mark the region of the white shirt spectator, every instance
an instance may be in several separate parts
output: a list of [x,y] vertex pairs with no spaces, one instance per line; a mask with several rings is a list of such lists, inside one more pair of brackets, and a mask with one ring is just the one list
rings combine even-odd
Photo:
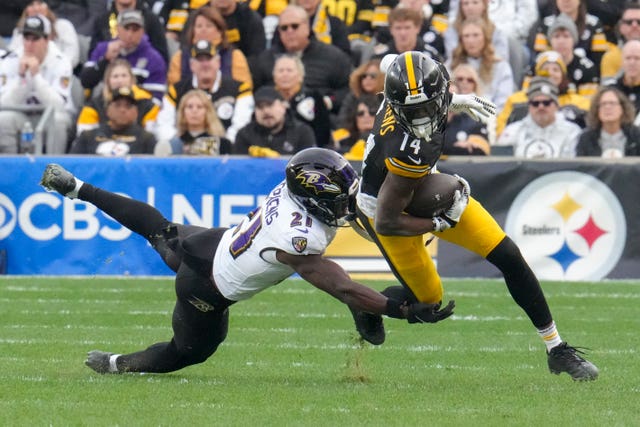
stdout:
[[497,140],[496,146],[514,146],[514,156],[526,158],[575,158],[575,149],[581,130],[579,126],[565,119],[563,115],[557,112],[555,122],[543,128],[536,124],[530,115],[507,126]]
[[[59,51],[58,47],[47,39],[51,26],[45,17],[38,15],[27,18],[23,32],[29,34],[28,47],[26,37],[23,46],[0,61],[0,106],[25,106],[34,105],[51,106],[55,109],[51,126],[47,127],[46,154],[62,154],[66,152],[68,130],[72,123],[72,115],[75,111],[71,95],[72,65],[68,58]],[[35,120],[22,112],[3,109],[0,113],[0,152],[13,153],[17,151],[17,136],[26,120]],[[24,54],[28,48],[30,53]]]
[[[499,29],[507,35],[519,41],[524,44],[529,36],[529,32],[538,19],[539,15],[538,10],[537,0],[493,0],[489,2],[489,17]],[[460,0],[451,0],[450,2],[448,15],[450,23],[454,21],[458,10],[458,4]]]
[[[80,62],[80,46],[78,36],[74,26],[70,21],[63,18],[56,18],[54,25],[56,35],[55,39],[49,41],[56,44],[60,52],[66,56],[70,60],[73,67],[75,68]],[[16,50],[23,45],[23,38],[22,33],[19,28],[15,28],[12,35],[11,41],[7,50]]]

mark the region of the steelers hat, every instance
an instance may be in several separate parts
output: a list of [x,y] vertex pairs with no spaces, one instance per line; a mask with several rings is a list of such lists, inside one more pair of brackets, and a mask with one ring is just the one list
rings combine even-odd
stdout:
[[561,56],[558,52],[549,50],[541,53],[536,57],[535,68],[535,74],[539,76],[542,72],[542,68],[544,64],[549,63],[555,63],[559,65],[562,71],[563,75],[567,75],[567,68],[565,63]]
[[22,32],[24,35],[31,34],[41,38],[50,36],[51,30],[51,23],[45,16],[38,14],[39,15],[31,16],[27,17],[22,27]]
[[556,85],[551,82],[547,77],[536,76],[531,79],[527,91],[527,96],[529,100],[537,96],[542,95],[548,96],[552,99],[557,103],[558,101],[558,89]]
[[216,48],[213,44],[206,40],[199,40],[192,46],[191,53],[191,57],[195,58],[201,55],[206,55],[212,57],[216,56],[217,52]]
[[111,98],[109,102],[113,102],[119,99],[125,99],[129,100],[133,104],[137,104],[137,101],[133,92],[130,87],[119,87],[121,88],[114,89],[111,93]]

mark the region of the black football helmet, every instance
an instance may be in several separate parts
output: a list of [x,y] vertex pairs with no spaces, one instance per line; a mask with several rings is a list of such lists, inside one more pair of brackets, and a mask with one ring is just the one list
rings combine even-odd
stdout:
[[415,51],[410,51],[398,55],[391,63],[386,71],[384,90],[385,99],[390,105],[398,121],[403,128],[413,135],[428,140],[434,132],[440,130],[446,121],[451,95],[449,91],[450,79],[446,68],[423,53]]
[[358,174],[345,158],[333,150],[321,148],[307,148],[292,156],[286,167],[286,180],[288,189],[294,200],[305,208],[314,217],[331,226],[340,226],[355,217],[356,196],[359,183]]

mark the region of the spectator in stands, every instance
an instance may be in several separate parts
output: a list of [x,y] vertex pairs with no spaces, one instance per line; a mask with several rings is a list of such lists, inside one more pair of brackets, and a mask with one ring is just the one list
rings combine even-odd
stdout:
[[[444,38],[446,58],[450,58],[459,42],[459,33],[463,22],[467,19],[480,19],[486,22],[492,33],[491,41],[494,48],[496,56],[508,62],[511,66],[515,83],[519,86],[523,80],[527,61],[525,53],[525,48],[523,43],[518,35],[511,35],[503,31],[489,15],[490,4],[489,0],[465,0],[461,1],[457,1],[458,7],[455,13],[455,18],[444,34]],[[527,20],[531,17],[517,17],[519,21]],[[502,5],[505,10],[510,8],[506,5]],[[523,8],[526,10],[526,6],[519,6]],[[517,3],[511,2],[510,6]]]
[[49,40],[57,45],[58,49],[70,60],[74,69],[79,63],[80,56],[78,36],[72,23],[66,19],[57,17],[43,0],[31,0],[27,5],[21,16],[16,27],[13,32],[12,38],[8,48],[10,50],[15,50],[22,45],[22,36],[21,29],[24,24],[25,19],[30,16],[41,15],[47,17],[52,26]]
[[137,102],[133,93],[129,88],[122,87],[113,91],[106,109],[108,120],[97,128],[86,131],[79,135],[73,143],[70,150],[70,154],[96,154],[104,156],[123,156],[133,154],[153,154],[156,140],[152,134],[144,130],[137,122],[138,113]]
[[566,120],[562,115],[558,114],[558,89],[550,80],[544,77],[535,76],[531,81],[527,91],[529,110],[527,116],[521,120],[509,124],[498,138],[496,145],[513,147],[515,156],[529,158],[571,158],[575,156],[575,148],[581,130],[579,126]]
[[597,16],[587,13],[587,7],[586,0],[555,0],[555,9],[554,13],[543,18],[536,29],[534,43],[532,47],[535,53],[539,53],[547,50],[551,47],[547,36],[549,29],[558,15],[562,13],[568,15],[576,25],[578,32],[578,42],[576,45],[576,54],[579,56],[586,56],[594,62],[599,70],[602,56],[608,47],[602,24]]
[[[534,71],[536,76],[548,77],[558,89],[559,94],[558,98],[559,110],[566,119],[575,123],[582,128],[586,127],[585,118],[590,106],[590,101],[587,97],[577,94],[574,90],[570,90],[570,85],[567,75],[567,69],[562,57],[558,52],[552,51],[546,51],[539,54],[536,60]],[[503,109],[498,113],[497,120],[496,131],[498,135],[502,132],[505,126],[509,124],[525,117],[528,112],[528,100],[525,88],[511,95],[507,100]],[[528,80],[526,84],[528,87]]]
[[221,122],[218,118],[208,95],[201,90],[193,89],[184,94],[180,100],[177,112],[177,135],[170,140],[171,155],[198,155],[215,156],[231,153],[231,142],[225,136],[225,129]]
[[[442,35],[446,30],[448,26],[448,20],[446,16],[446,11],[443,13],[438,10],[444,10],[444,2],[438,0],[434,1],[428,0],[400,0],[395,7],[405,8],[417,11],[421,17],[421,28],[419,32],[419,37],[427,44],[432,45],[444,58],[445,50]],[[378,42],[385,43],[389,41],[391,37],[388,27],[382,27],[376,37]],[[448,4],[446,8],[448,11]]]
[[254,95],[256,106],[252,120],[238,132],[233,150],[233,154],[248,154],[254,157],[277,157],[281,155],[292,155],[303,149],[315,146],[315,141],[313,130],[307,125],[297,120],[288,109],[285,101],[278,91],[273,86],[263,86],[256,91]]
[[150,94],[146,91],[139,88],[136,84],[136,80],[129,62],[123,58],[115,58],[107,67],[105,71],[101,89],[99,93],[89,99],[85,104],[79,114],[76,125],[77,127],[77,135],[87,130],[95,129],[102,123],[107,122],[106,107],[110,99],[111,93],[116,89],[123,87],[130,88],[137,102],[138,114],[137,122],[147,130],[150,131],[155,127],[156,119],[159,111],[159,107],[153,100]]
[[193,77],[186,78],[171,86],[163,98],[162,106],[158,116],[156,131],[156,136],[162,146],[176,134],[176,108],[184,94],[193,89],[199,89],[203,91],[209,96],[218,117],[224,125],[227,139],[234,141],[238,130],[249,123],[254,107],[254,103],[251,88],[246,84],[221,75],[220,66],[220,56],[213,45],[208,40],[200,40],[195,43],[191,51],[189,64]]
[[567,76],[570,86],[568,90],[585,96],[590,97],[596,92],[599,85],[599,70],[590,58],[583,56],[579,56],[574,53],[574,49],[578,39],[578,34],[576,25],[566,14],[559,14],[549,28],[547,36],[552,50],[560,53],[567,70]]
[[261,16],[249,7],[248,3],[234,0],[211,0],[210,4],[218,9],[224,18],[227,25],[226,35],[229,42],[242,51],[248,60],[266,50],[266,39],[264,27]]
[[[448,117],[447,130],[444,134],[444,138],[443,155],[486,155],[490,154],[489,133],[489,125],[473,119],[466,113],[457,113],[449,112]],[[462,63],[455,68],[452,72],[451,78],[452,82],[452,89],[455,93],[462,94],[475,94],[481,96],[483,95],[478,73],[470,64]]]
[[83,88],[92,89],[102,81],[107,64],[117,58],[124,58],[130,63],[139,86],[150,93],[159,104],[166,90],[166,65],[159,51],[152,46],[144,31],[145,26],[142,11],[135,9],[121,11],[118,15],[117,22],[117,35],[113,40],[100,42],[91,53],[89,59],[84,65],[80,76]]
[[[73,104],[70,89],[72,74],[72,67],[68,58],[62,54],[54,43],[50,43],[51,24],[47,18],[41,15],[26,18],[22,28],[23,46],[15,52],[11,52],[0,61],[0,107],[12,106],[25,107],[32,106],[53,107],[54,111],[53,119],[48,129],[45,148],[46,154],[65,154],[67,146],[67,137],[73,122],[72,117],[76,110]],[[26,121],[31,121],[35,130],[37,122],[42,116],[38,113],[26,113],[17,111],[3,110],[0,114],[0,153],[17,153],[17,136]]]
[[293,55],[285,54],[276,59],[273,72],[273,78],[276,89],[287,103],[295,118],[308,125],[313,129],[317,146],[326,147],[332,144],[331,135],[331,118],[322,96],[318,91],[309,89],[304,86],[305,69],[299,57]]
[[444,43],[441,36],[432,29],[426,40],[420,37],[423,21],[423,17],[421,13],[413,9],[397,6],[389,14],[389,31],[391,35],[391,39],[386,43],[376,45],[373,49],[373,57],[380,59],[388,54],[398,54],[410,51],[419,51],[425,53],[434,59],[440,62],[444,62]]
[[[380,37],[380,33],[384,30],[387,35],[386,41],[389,41],[388,26],[388,16],[391,10],[398,4],[398,0],[378,0],[374,1],[355,1],[356,7],[355,16],[352,23],[345,20],[348,27],[349,36],[352,51],[368,50],[371,45],[377,44],[379,37],[381,41],[385,37]],[[370,53],[365,54],[368,57]],[[363,60],[367,60],[366,56]]]
[[334,46],[323,43],[317,40],[310,31],[308,15],[305,10],[298,6],[290,5],[280,14],[278,29],[281,45],[275,45],[265,51],[249,62],[255,88],[273,83],[273,68],[276,57],[284,53],[294,54],[300,56],[305,68],[305,87],[317,90],[322,94],[328,109],[334,113],[338,112],[342,101],[348,92],[348,85],[351,68],[351,60],[344,52]]
[[[368,43],[373,40],[377,43],[385,44],[390,40],[391,36],[388,30],[388,16],[391,10],[400,4],[411,9],[421,12],[423,24],[419,35],[423,36],[433,29],[438,34],[443,34],[448,25],[447,14],[449,10],[449,0],[403,0],[399,2],[395,0],[377,0],[372,2],[366,1],[356,1],[356,14],[354,22],[347,22],[353,49],[354,42],[358,45],[362,43]],[[424,39],[428,42],[428,36]]]
[[380,60],[376,59],[371,59],[358,67],[350,74],[349,85],[350,90],[343,101],[338,115],[337,122],[337,127],[346,127],[350,121],[354,114],[357,99],[366,94],[376,95],[382,92],[384,88],[384,84],[385,74],[380,71]]
[[348,31],[345,23],[339,18],[330,14],[328,7],[322,0],[296,0],[295,4],[303,8],[307,13],[309,17],[309,24],[315,36],[319,41],[336,46],[348,55],[351,55],[350,43],[348,37]]
[[628,3],[625,8],[617,25],[618,39],[617,44],[611,44],[608,50],[603,56],[600,68],[600,76],[602,80],[609,78],[615,78],[622,68],[622,48],[627,41],[634,40],[640,40],[640,3]]
[[[93,52],[99,43],[110,41],[117,38],[120,32],[118,18],[121,13],[126,10],[135,9],[139,10],[142,15],[142,19],[144,32],[153,48],[159,52],[163,60],[166,68],[169,58],[167,42],[163,26],[156,15],[146,7],[141,0],[112,0],[111,7],[99,16],[96,19],[89,47],[89,52]],[[133,68],[138,66],[132,63]]]
[[362,94],[355,102],[355,108],[351,112],[344,127],[334,131],[333,136],[336,151],[343,153],[348,160],[363,160],[366,141],[371,130],[373,129],[376,113],[380,105],[380,100],[377,95],[371,94]]
[[587,7],[587,11],[591,14],[598,17],[602,23],[604,32],[608,42],[612,44],[616,43],[615,28],[623,12],[625,5],[633,2],[637,2],[637,0],[586,0]]
[[468,63],[476,69],[481,80],[484,93],[497,107],[498,111],[503,108],[507,99],[514,91],[515,87],[513,74],[509,63],[496,56],[494,47],[491,42],[491,29],[485,20],[477,19],[468,19],[463,22],[459,35],[459,44],[455,49],[448,65],[450,69],[455,69],[460,63]]
[[173,56],[169,67],[168,84],[174,84],[181,80],[189,79],[192,75],[189,63],[193,46],[198,40],[207,40],[215,46],[220,57],[220,68],[222,75],[247,84],[250,88],[252,84],[252,79],[247,60],[244,54],[241,50],[231,46],[227,40],[226,28],[226,22],[218,10],[211,6],[203,6],[192,13],[188,21],[183,34],[183,42],[180,49]]
[[587,119],[588,128],[584,130],[580,136],[576,149],[576,156],[593,156],[607,158],[619,158],[629,156],[640,156],[640,128],[633,124],[635,113],[633,105],[621,91],[613,87],[602,86],[594,96]]
[[536,26],[536,22],[539,17],[538,8],[538,4],[542,0],[520,0],[498,1],[474,0],[451,0],[449,7],[449,11],[448,16],[451,23],[456,21],[461,9],[466,7],[461,3],[467,3],[469,7],[480,7],[479,3],[488,3],[488,17],[504,35],[523,45],[526,44],[530,33]]
[[288,0],[252,0],[249,4],[250,8],[255,11],[261,16],[264,27],[266,40],[266,48],[270,48],[272,43],[273,38],[276,33],[278,18],[280,14],[288,4]]
[[621,73],[613,79],[607,79],[603,84],[616,87],[626,95],[635,107],[636,111],[640,111],[640,40],[631,40],[626,42],[622,49],[622,64]]
[[210,4],[210,0],[192,0],[188,1],[180,0],[164,0],[161,8],[157,13],[161,21],[165,24],[166,34],[167,40],[179,41],[181,37],[185,32],[188,25],[188,20],[191,18],[193,11],[197,10]]

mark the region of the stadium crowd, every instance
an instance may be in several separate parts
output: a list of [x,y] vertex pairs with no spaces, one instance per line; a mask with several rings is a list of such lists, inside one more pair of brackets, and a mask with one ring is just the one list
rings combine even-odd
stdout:
[[27,122],[34,128],[47,117],[44,154],[80,153],[113,156],[132,154],[179,155],[247,154],[258,157],[289,156],[310,145],[334,149],[352,159],[361,159],[385,78],[378,65],[385,55],[419,50],[448,67],[453,91],[479,94],[499,106],[496,118],[486,123],[474,122],[464,115],[450,114],[444,155],[512,155],[529,158],[569,158],[579,156],[619,157],[640,156],[640,2],[619,0],[359,0],[125,0],[4,0],[0,6],[0,154],[17,154],[25,149],[20,139]]

